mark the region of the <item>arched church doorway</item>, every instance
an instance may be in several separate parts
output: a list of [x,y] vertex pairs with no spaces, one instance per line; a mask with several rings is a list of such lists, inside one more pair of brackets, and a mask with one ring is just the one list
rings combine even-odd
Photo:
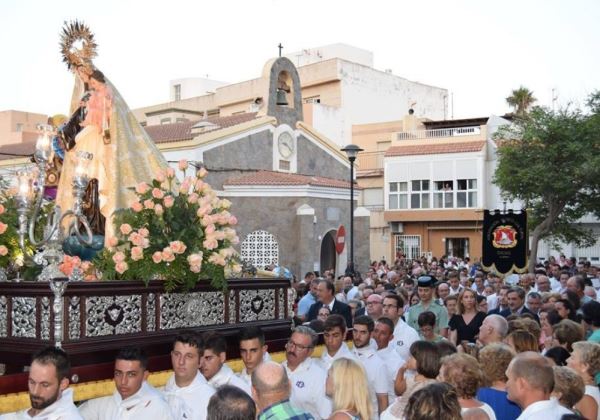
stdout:
[[322,274],[325,270],[329,270],[331,269],[336,270],[336,258],[335,239],[335,235],[336,231],[332,230],[327,233],[322,239],[320,255],[320,270]]

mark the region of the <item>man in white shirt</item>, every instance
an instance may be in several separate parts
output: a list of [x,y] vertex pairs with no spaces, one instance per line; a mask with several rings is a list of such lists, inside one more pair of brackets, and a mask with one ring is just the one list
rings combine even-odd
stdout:
[[326,348],[321,355],[320,362],[321,367],[327,372],[334,360],[344,357],[356,360],[358,360],[349,349],[345,342],[347,331],[345,320],[341,315],[334,314],[329,316],[325,322],[323,335],[324,339],[324,344]]
[[554,380],[553,369],[541,354],[534,352],[524,352],[516,355],[509,364],[506,374],[508,380],[506,386],[508,394],[508,399],[520,406],[523,411],[517,420],[541,420],[560,419],[563,414],[573,414],[570,410],[560,405],[556,399],[549,399],[554,386]]
[[203,335],[203,353],[200,366],[200,370],[202,374],[207,381],[209,385],[216,389],[224,385],[230,385],[238,387],[251,396],[251,392],[250,385],[235,374],[230,367],[225,364],[226,360],[226,350],[227,350],[225,338],[220,334],[211,330]]
[[380,414],[386,409],[389,403],[388,398],[388,387],[389,383],[388,372],[383,360],[378,355],[376,350],[369,345],[371,334],[374,329],[374,321],[367,316],[362,315],[354,319],[353,330],[353,341],[354,347],[352,351],[365,368],[367,375],[370,396],[373,408],[372,419],[378,419]]
[[401,319],[401,317],[404,311],[403,309],[404,305],[403,299],[398,295],[390,294],[384,298],[383,305],[383,315],[391,320],[394,324],[393,340],[391,344],[402,359],[407,360],[410,358],[410,347],[414,341],[419,340],[418,332]]
[[114,374],[114,380],[117,390],[110,396],[90,400],[79,407],[82,417],[86,420],[134,420],[138,419],[149,420],[173,420],[174,418],[164,396],[145,381],[149,375],[147,368],[148,359],[145,353],[139,348],[124,348],[116,355]]
[[294,406],[313,415],[316,420],[328,418],[332,411],[331,401],[325,397],[325,385],[327,374],[315,360],[311,358],[317,341],[317,335],[310,327],[300,326],[295,328],[286,346],[286,360],[282,364],[286,371],[289,378],[291,389],[290,403]]
[[199,371],[200,363],[200,355],[202,351],[202,341],[197,333],[190,331],[181,333],[175,338],[171,355],[173,374],[168,380],[163,392],[176,420],[205,420],[207,415],[207,408],[210,397],[216,392],[208,383]]
[[244,364],[244,367],[238,376],[250,386],[251,386],[251,373],[257,368],[259,364],[265,361],[270,361],[271,359],[267,351],[268,347],[265,343],[265,338],[264,334],[260,328],[256,326],[251,326],[241,329],[239,337],[239,342],[240,356]]
[[455,271],[453,271],[448,274],[449,294],[450,295],[456,295],[460,293],[464,288],[465,287],[461,285],[459,277],[459,273]]
[[396,396],[394,389],[395,378],[396,378],[398,371],[406,362],[395,350],[393,346],[393,339],[394,323],[388,318],[382,317],[376,320],[372,336],[377,345],[377,353],[383,361],[388,374],[388,403],[390,404],[395,400]]
[[28,387],[31,408],[23,410],[19,412],[0,415],[1,420],[41,419],[83,420],[73,401],[73,391],[68,389],[70,364],[66,353],[61,349],[53,347],[46,347],[33,356],[29,372]]

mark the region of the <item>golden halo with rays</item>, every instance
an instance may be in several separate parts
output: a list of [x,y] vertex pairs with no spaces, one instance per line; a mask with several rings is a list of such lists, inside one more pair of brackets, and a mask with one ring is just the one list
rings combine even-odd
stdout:
[[91,66],[92,59],[97,56],[96,50],[98,46],[94,40],[94,36],[89,27],[80,21],[75,20],[70,22],[65,21],[60,38],[60,49],[63,57],[63,61],[69,69],[77,65]]

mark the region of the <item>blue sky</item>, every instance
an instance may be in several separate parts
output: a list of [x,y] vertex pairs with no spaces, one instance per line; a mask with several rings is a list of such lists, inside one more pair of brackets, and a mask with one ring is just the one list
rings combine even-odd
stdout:
[[285,46],[284,53],[340,42],[373,51],[376,69],[391,69],[395,74],[408,79],[446,88],[453,93],[455,118],[501,114],[510,110],[503,99],[520,84],[531,88],[541,104],[550,106],[552,88],[557,93],[557,105],[582,105],[587,94],[600,87],[600,2],[595,0],[550,1],[391,1],[322,0],[188,1],[139,1],[135,0],[65,1],[1,0],[0,8],[0,110],[13,109],[51,114],[67,112],[73,82],[58,52],[59,32],[64,21],[77,18],[85,21],[92,29],[99,45],[97,65],[118,88],[132,108],[163,102],[168,100],[168,80],[184,77],[204,77],[233,82],[259,77],[265,62],[276,54],[279,41]]

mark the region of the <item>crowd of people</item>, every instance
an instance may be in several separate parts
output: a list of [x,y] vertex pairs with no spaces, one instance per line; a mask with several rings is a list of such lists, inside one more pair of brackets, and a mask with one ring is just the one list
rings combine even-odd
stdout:
[[281,364],[271,360],[262,330],[254,325],[242,329],[237,336],[244,369],[237,374],[228,366],[226,338],[213,330],[200,335],[190,330],[174,338],[171,354],[173,373],[163,388],[158,389],[148,384],[148,359],[141,348],[123,348],[115,358],[114,371],[115,392],[110,396],[89,400],[76,407],[69,385],[69,364],[67,355],[60,349],[46,348],[34,356],[29,371],[30,409],[0,416],[0,420],[30,418],[104,420],[128,419],[291,420],[314,419],[349,420],[392,419],[428,420],[447,419],[579,419],[600,420],[600,304],[590,291],[598,281],[597,267],[555,262],[536,268],[536,273],[507,278],[491,273],[485,274],[467,261],[405,261],[401,257],[390,267],[383,261],[372,265],[365,277],[349,272],[339,278],[326,271],[321,278],[310,272],[293,286],[298,290],[295,325],[285,348],[285,359]]

